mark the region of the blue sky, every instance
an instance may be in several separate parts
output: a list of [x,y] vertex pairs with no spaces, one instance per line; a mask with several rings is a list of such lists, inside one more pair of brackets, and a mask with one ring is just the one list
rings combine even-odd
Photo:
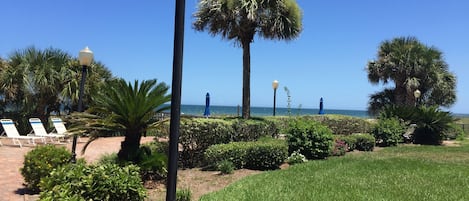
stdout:
[[[291,91],[292,107],[317,108],[320,97],[324,97],[325,109],[366,109],[369,95],[382,89],[383,85],[370,85],[365,68],[367,61],[375,58],[381,41],[403,36],[415,36],[423,43],[437,48],[442,51],[451,71],[457,76],[457,103],[448,110],[455,113],[469,113],[469,27],[469,2],[462,0],[412,0],[379,1],[372,0],[346,1],[342,0],[297,0],[303,12],[303,31],[297,39],[289,42],[268,40],[257,38],[251,45],[251,106],[272,106],[273,91],[271,86],[272,80],[278,80],[280,85],[277,95],[277,107],[287,107],[287,96],[284,90],[285,85]],[[14,50],[35,46],[39,48],[55,47],[75,55],[87,45],[95,54],[95,59],[105,64],[114,75],[130,81],[156,78],[171,85],[172,73],[175,1],[93,1],[89,0],[75,1],[52,0],[48,1],[9,0],[2,2],[0,45],[0,57],[5,58]],[[214,37],[205,32],[197,32],[190,27],[193,20],[192,14],[196,11],[197,0],[186,0],[186,10],[183,71],[182,104],[204,104],[206,91],[211,93],[211,104],[234,106],[242,104],[242,50],[231,41],[222,40],[219,36]]]

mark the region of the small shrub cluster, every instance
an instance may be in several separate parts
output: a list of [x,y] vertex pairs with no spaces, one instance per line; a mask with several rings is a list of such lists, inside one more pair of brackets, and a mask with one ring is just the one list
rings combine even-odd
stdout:
[[355,135],[341,135],[336,137],[339,137],[337,138],[344,142],[347,146],[347,151],[350,152],[355,150],[356,146],[357,139],[356,139]]
[[57,168],[65,164],[69,163],[71,157],[71,153],[63,147],[57,147],[53,145],[46,145],[44,146],[39,146],[27,153],[24,158],[24,164],[20,171],[27,185],[27,187],[33,191],[38,192],[39,190],[39,183],[41,179],[47,177],[53,169]]
[[233,173],[235,168],[233,162],[232,162],[228,160],[224,160],[220,162],[217,165],[217,171],[218,169],[221,173],[222,174],[231,174]]
[[464,140],[464,139],[466,135],[464,130],[461,125],[455,123],[451,123],[450,126],[450,128],[444,131],[444,134],[445,138],[452,140]]
[[387,118],[383,119],[379,119],[377,124],[374,127],[371,133],[372,133],[376,140],[378,144],[378,145],[386,147],[389,146],[396,146],[396,145],[404,140],[402,135],[404,134],[405,128],[404,130],[404,125],[396,118]]
[[168,158],[166,152],[167,154],[167,142],[149,142],[151,143],[142,144],[140,148],[137,153],[136,162],[120,161],[116,153],[106,154],[100,157],[97,163],[99,165],[116,164],[122,167],[132,164],[137,165],[140,169],[140,173],[143,181],[154,180],[158,180],[167,177],[167,162]]
[[345,141],[338,139],[336,139],[330,154],[332,156],[341,156],[345,155],[348,149],[348,146]]
[[107,164],[87,166],[86,164],[81,162],[76,164],[70,164],[62,166],[51,172],[50,176],[42,179],[40,185],[41,192],[40,199],[45,201],[62,200],[94,200],[111,201],[116,200],[139,201],[144,200],[146,196],[146,189],[144,188],[140,178],[139,167],[132,165],[121,167],[115,164]]
[[208,165],[215,165],[222,161],[227,160],[233,163],[234,167],[238,169],[243,168],[259,170],[264,170],[277,169],[287,157],[287,145],[281,140],[272,140],[270,141],[244,142],[233,142],[226,144],[222,144],[214,145],[208,148],[205,153],[205,160]]
[[182,189],[177,189],[176,194],[176,201],[191,201],[192,193],[190,189],[186,188]]
[[291,123],[289,127],[287,135],[288,137],[288,151],[291,155],[294,151],[298,151],[308,159],[322,159],[326,158],[329,154],[332,148],[333,142],[333,137],[332,132],[329,128],[314,121],[298,120]]
[[375,138],[370,134],[363,134],[359,133],[357,134],[352,134],[352,136],[356,139],[355,148],[360,151],[373,151],[375,144]]
[[297,151],[294,151],[286,160],[286,162],[290,165],[291,165],[307,162],[307,161],[306,157]]

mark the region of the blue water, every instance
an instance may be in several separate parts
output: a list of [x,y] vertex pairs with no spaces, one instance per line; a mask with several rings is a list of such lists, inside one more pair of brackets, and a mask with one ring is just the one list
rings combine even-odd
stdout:
[[[242,108],[235,106],[210,106],[210,112],[212,116],[222,115],[237,116],[242,116]],[[325,108],[325,114],[338,114],[358,117],[365,118],[369,118],[367,111],[361,110],[345,110],[329,109]],[[202,116],[205,109],[205,105],[181,105],[181,112],[186,115]],[[251,116],[273,116],[273,107],[251,107]],[[290,115],[314,115],[318,114],[319,109],[301,108],[291,108]],[[289,114],[287,108],[276,108],[276,116],[288,116]]]

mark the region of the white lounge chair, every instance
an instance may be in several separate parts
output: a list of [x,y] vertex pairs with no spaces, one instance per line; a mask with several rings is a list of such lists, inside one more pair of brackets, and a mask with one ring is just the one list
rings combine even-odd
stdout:
[[20,135],[14,123],[11,119],[1,119],[0,121],[4,130],[5,135],[6,133],[6,138],[7,138],[11,139],[14,145],[18,145],[21,147],[23,146],[21,142],[21,140],[26,140],[31,144],[36,145],[35,140],[40,140],[45,144],[46,144],[46,140],[44,137],[32,136],[24,136]]
[[29,121],[32,128],[32,134],[35,136],[45,137],[50,139],[53,143],[55,138],[58,141],[56,142],[60,142],[61,138],[64,142],[65,140],[66,135],[62,134],[54,133],[47,133],[47,132],[43,125],[41,120],[38,118],[30,118]]
[[[51,119],[53,123],[53,125],[55,128],[56,133],[60,135],[69,135],[69,134],[61,118],[56,117],[52,117]],[[79,136],[78,138],[81,143],[81,139]]]

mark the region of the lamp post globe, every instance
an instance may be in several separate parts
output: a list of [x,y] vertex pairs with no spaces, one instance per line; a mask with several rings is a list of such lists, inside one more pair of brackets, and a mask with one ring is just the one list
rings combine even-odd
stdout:
[[[83,112],[83,101],[84,87],[86,79],[87,67],[91,65],[93,58],[93,52],[87,47],[86,47],[79,52],[78,60],[79,58],[79,63],[82,67],[82,74],[79,91],[78,107],[77,111],[79,112]],[[79,137],[75,134],[74,136],[73,134],[72,151],[72,156],[71,161],[72,163],[76,163],[76,151],[77,137]]]
[[414,92],[415,104],[417,107],[418,99],[420,98],[421,94],[420,90],[416,89]]
[[275,79],[272,83],[272,87],[274,91],[273,106],[273,116],[275,116],[276,112],[276,91],[279,85],[279,82],[276,80]]

